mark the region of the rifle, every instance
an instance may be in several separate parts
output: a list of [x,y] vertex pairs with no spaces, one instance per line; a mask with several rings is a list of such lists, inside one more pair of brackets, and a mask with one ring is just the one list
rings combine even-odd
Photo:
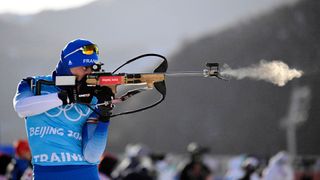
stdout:
[[[207,63],[205,68],[202,72],[198,71],[188,72],[180,72],[166,73],[168,65],[167,60],[164,56],[157,54],[145,54],[134,58],[126,62],[120,66],[112,72],[105,72],[102,68],[102,63],[98,63],[92,66],[93,72],[87,76],[86,82],[88,86],[94,87],[103,86],[108,86],[116,95],[119,85],[131,86],[144,87],[128,91],[123,95],[112,100],[99,105],[104,105],[115,104],[126,100],[134,95],[147,90],[156,89],[161,95],[161,99],[148,106],[142,108],[113,115],[111,117],[138,112],[151,108],[161,103],[165,98],[166,94],[166,90],[165,81],[166,77],[183,76],[181,77],[188,76],[215,77],[219,79],[228,80],[220,75],[219,63]],[[162,59],[162,63],[151,73],[117,73],[117,71],[126,65],[133,62],[145,57],[157,57]],[[36,91],[38,95],[41,93],[41,84],[53,85],[58,86],[76,86],[76,80],[75,76],[56,76],[55,81],[56,82],[38,81],[36,85]]]

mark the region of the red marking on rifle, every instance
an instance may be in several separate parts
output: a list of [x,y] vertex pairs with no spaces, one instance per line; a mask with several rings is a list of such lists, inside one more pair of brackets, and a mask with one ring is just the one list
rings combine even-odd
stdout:
[[123,84],[123,76],[103,76],[99,77],[99,85],[116,85]]

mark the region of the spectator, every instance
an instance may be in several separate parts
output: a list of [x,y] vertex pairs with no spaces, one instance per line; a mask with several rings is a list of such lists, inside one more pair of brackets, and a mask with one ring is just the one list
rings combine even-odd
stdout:
[[0,152],[0,180],[6,180],[6,177],[5,176],[7,167],[10,162],[12,158],[9,155],[5,154],[1,154]]
[[105,153],[103,157],[101,161],[100,160],[99,168],[99,172],[100,180],[110,180],[111,178],[111,174],[115,168],[118,163],[118,159],[114,156],[109,153]]
[[191,160],[183,169],[180,175],[179,179],[182,180],[204,180],[213,179],[212,173],[211,172],[209,168],[204,164],[202,160],[202,156],[203,154],[208,152],[208,149],[200,147],[195,143],[190,143],[187,148],[189,153],[190,153],[191,159]]
[[269,164],[263,173],[263,180],[293,180],[294,178],[294,172],[292,167],[291,162],[289,155],[285,152],[280,152],[275,155],[275,156],[271,158]]
[[160,154],[153,153],[151,156],[155,169],[156,173],[155,175],[157,178],[157,180],[172,180],[176,178],[177,172],[175,165],[173,162],[173,156],[169,154],[165,154],[159,153]]
[[150,153],[149,149],[146,146],[137,144],[136,145],[132,145],[128,144],[126,148],[126,156],[119,165],[116,169],[112,175],[115,179],[132,180],[150,180],[155,179],[154,174],[154,168],[152,164],[151,158],[149,157]]
[[259,162],[258,159],[248,156],[243,162],[241,166],[244,172],[244,174],[242,178],[239,179],[241,180],[258,180],[260,179],[258,174],[256,172],[259,166]]
[[10,180],[16,180],[20,179],[28,168],[31,168],[31,154],[28,142],[27,140],[19,140],[14,143],[15,152],[15,156],[11,161],[7,168],[7,170],[6,177]]

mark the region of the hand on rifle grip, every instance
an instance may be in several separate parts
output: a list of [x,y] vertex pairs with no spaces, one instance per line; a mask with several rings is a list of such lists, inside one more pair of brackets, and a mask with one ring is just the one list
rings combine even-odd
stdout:
[[111,104],[109,105],[101,105],[98,107],[100,114],[98,120],[104,122],[108,122],[110,119],[111,114],[112,116],[112,106]]
[[[97,87],[95,90],[95,95],[98,100],[98,104],[103,103],[107,102],[105,101],[110,101],[113,99],[114,95],[111,89],[111,88],[104,86],[100,87]],[[98,120],[104,122],[108,122],[112,114],[111,110],[112,112],[113,105],[111,104],[107,104],[109,105],[102,105],[98,106],[99,112],[100,112],[100,116],[99,116]]]
[[72,92],[68,92],[67,90],[62,90],[58,92],[58,98],[63,102],[63,106],[64,105],[70,104],[74,102],[74,99],[72,95]]
[[103,103],[107,101],[111,101],[113,99],[114,95],[111,89],[111,88],[104,86],[100,86],[95,89],[95,93],[94,94],[98,100],[98,104],[101,103]]

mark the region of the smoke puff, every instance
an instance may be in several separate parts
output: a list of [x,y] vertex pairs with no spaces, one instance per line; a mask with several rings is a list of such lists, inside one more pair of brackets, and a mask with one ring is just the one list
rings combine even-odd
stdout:
[[276,60],[269,62],[266,61],[262,59],[258,65],[253,65],[249,67],[247,67],[236,69],[232,69],[228,67],[224,67],[226,68],[221,72],[222,75],[227,76],[233,77],[237,79],[249,78],[257,80],[264,80],[268,82],[270,82],[279,86],[284,86],[286,83],[294,78],[298,78],[302,76],[303,72],[303,71],[298,70],[294,69],[290,69],[288,65],[281,61],[276,61]]

